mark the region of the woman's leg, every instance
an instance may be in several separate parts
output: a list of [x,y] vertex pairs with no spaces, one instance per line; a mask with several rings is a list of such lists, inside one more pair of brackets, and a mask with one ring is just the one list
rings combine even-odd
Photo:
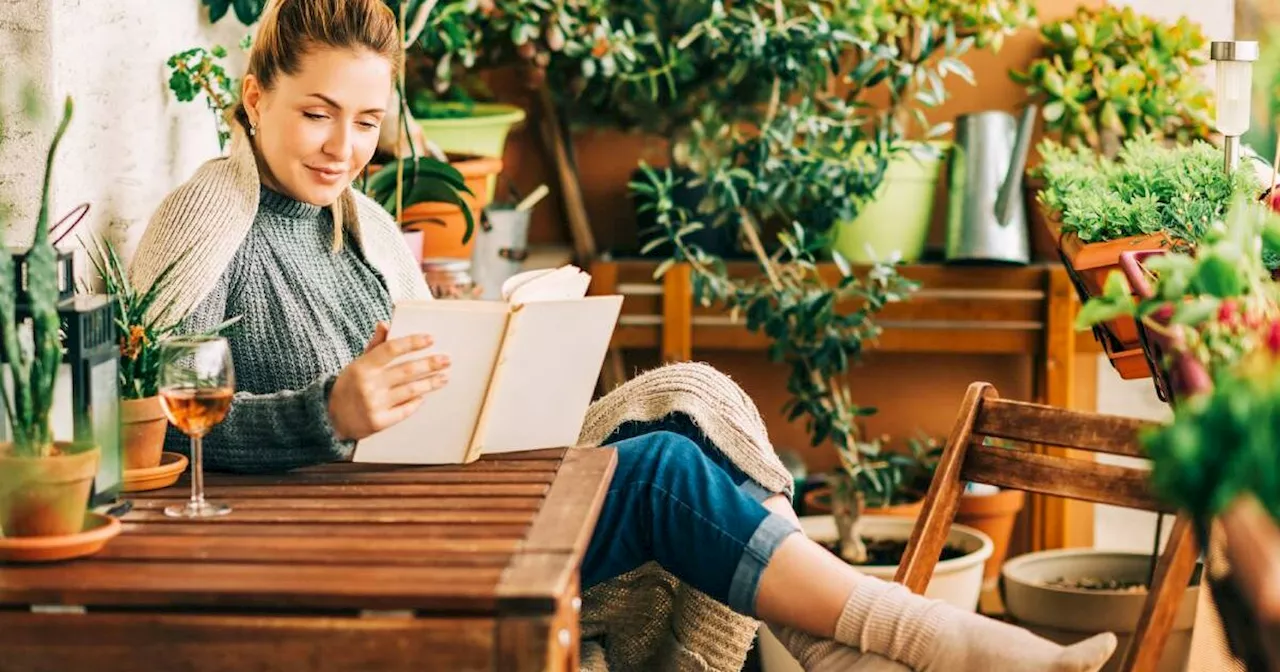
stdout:
[[741,487],[731,474],[694,441],[669,431],[631,436],[617,443],[618,466],[582,567],[585,588],[655,560],[675,576],[739,612],[897,660],[917,670],[986,671],[990,669],[1085,671],[1098,669],[1109,657],[1116,640],[1108,634],[1065,649],[1022,630],[912,594],[901,586],[864,576],[798,532],[794,518],[769,510]]

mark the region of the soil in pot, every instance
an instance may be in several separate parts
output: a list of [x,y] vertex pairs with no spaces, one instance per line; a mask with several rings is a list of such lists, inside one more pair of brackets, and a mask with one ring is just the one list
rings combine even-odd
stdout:
[[[862,565],[893,566],[900,564],[908,544],[908,540],[902,539],[880,539],[863,537],[862,540],[867,550],[868,556],[866,561],[858,564]],[[964,549],[950,545],[944,545],[938,561],[943,561],[962,557],[967,554]],[[832,542],[820,541],[823,547],[834,554],[839,555],[839,541]]]
[[1148,592],[1148,587],[1144,582],[1092,577],[1083,577],[1072,579],[1058,577],[1058,578],[1042,582],[1044,586],[1085,590],[1117,591],[1135,593],[1144,593]]

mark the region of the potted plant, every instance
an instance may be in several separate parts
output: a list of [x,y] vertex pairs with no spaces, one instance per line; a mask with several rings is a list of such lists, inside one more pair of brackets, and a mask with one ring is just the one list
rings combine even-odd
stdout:
[[[918,108],[905,104],[892,114],[869,112],[862,96],[886,80],[897,91],[915,90],[894,77],[904,65],[893,45],[898,25],[904,23],[943,45],[933,60],[910,72],[935,98],[943,76],[956,65],[953,56],[981,37],[995,45],[1006,28],[1000,5],[967,19],[970,3],[946,3],[932,14],[886,2],[837,7],[761,2],[726,8],[730,18],[711,16],[700,30],[720,40],[714,47],[736,62],[734,85],[761,95],[765,105],[727,106],[712,98],[699,108],[686,143],[687,161],[708,191],[695,210],[672,196],[672,171],[646,169],[646,180],[632,187],[646,193],[657,231],[651,245],[670,244],[673,255],[656,270],[659,275],[677,261],[691,264],[695,295],[706,304],[717,303],[772,340],[770,358],[789,367],[787,412],[791,420],[804,419],[813,446],[830,443],[839,453],[843,467],[835,477],[832,502],[839,530],[841,555],[851,562],[863,562],[867,552],[856,529],[867,500],[867,466],[881,458],[876,443],[858,440],[857,421],[875,411],[856,405],[846,377],[848,367],[880,330],[873,318],[889,303],[906,299],[916,286],[898,273],[895,262],[877,263],[856,274],[841,253],[831,251],[830,233],[836,222],[852,218],[875,195],[893,153],[903,151],[904,116],[921,120]],[[725,221],[736,221],[762,274],[749,279],[729,275],[722,258],[690,243],[687,236]],[[767,252],[760,238],[766,224],[777,233],[778,249]],[[826,276],[817,259],[829,255],[836,261]],[[832,68],[846,86],[831,94]],[[759,35],[768,37],[770,49],[758,49]],[[691,40],[681,51],[699,48]],[[856,150],[864,160],[850,160]]]
[[1200,27],[1184,16],[1171,23],[1137,13],[1130,7],[1107,6],[1098,8],[1079,7],[1075,15],[1041,27],[1042,53],[1023,71],[1010,71],[1010,77],[1027,88],[1029,98],[1040,105],[1046,135],[1070,146],[1085,146],[1106,156],[1114,156],[1124,138],[1147,134],[1184,143],[1212,138],[1211,92],[1196,75],[1195,69],[1206,64],[1208,42]]
[[[939,105],[946,99],[945,78],[952,73],[971,81],[971,71],[959,58],[973,46],[999,48],[1003,38],[1034,15],[1028,2],[865,3],[833,9],[798,3],[776,3],[760,0],[717,11],[714,2],[697,22],[676,14],[658,44],[677,44],[678,49],[637,50],[648,71],[620,73],[611,81],[586,86],[579,108],[632,111],[641,127],[673,140],[668,168],[632,182],[638,200],[652,200],[658,179],[676,182],[662,187],[665,196],[699,199],[699,226],[687,232],[691,239],[716,226],[741,226],[721,196],[707,192],[726,188],[714,183],[725,158],[740,170],[736,180],[758,180],[759,198],[791,201],[802,206],[805,226],[822,232],[835,227],[828,242],[847,259],[867,263],[869,246],[877,257],[913,261],[921,256],[932,216],[933,188],[947,144],[939,141],[951,125],[929,123],[923,109]],[[784,206],[759,218],[766,222],[775,217],[785,226],[800,213]],[[663,245],[660,225],[641,230],[653,247]],[[775,135],[771,138],[752,138],[762,125]],[[664,21],[646,15],[640,26]],[[888,105],[871,102],[887,93]],[[892,226],[882,215],[893,211]],[[758,48],[764,38],[771,48]],[[798,147],[783,149],[790,140]]]
[[[1209,394],[1219,376],[1234,370],[1254,354],[1268,351],[1280,311],[1277,288],[1263,262],[1263,251],[1280,248],[1280,223],[1261,205],[1243,199],[1235,203],[1225,219],[1210,227],[1192,255],[1189,251],[1160,250],[1143,259],[1131,281],[1125,277],[1134,271],[1114,272],[1108,277],[1105,293],[1086,302],[1076,324],[1082,328],[1124,315],[1138,320],[1152,338],[1167,346],[1154,362],[1169,375],[1175,403],[1175,426],[1162,427],[1142,440],[1153,461],[1153,485],[1159,494],[1189,512],[1204,512],[1204,503],[1196,499],[1221,480],[1221,463],[1199,464],[1208,455],[1198,453],[1208,434],[1213,434],[1210,453],[1228,460],[1238,445],[1238,435],[1189,422],[1190,409],[1204,408],[1189,398]],[[1035,553],[1006,562],[1004,573],[1006,606],[1013,617],[1044,636],[1068,640],[1111,629],[1122,637],[1133,631],[1142,609],[1153,561],[1150,554],[1068,550]],[[1198,580],[1183,593],[1171,637],[1159,665],[1159,670],[1181,670],[1187,661],[1198,598]],[[1252,426],[1270,426],[1253,417]],[[1237,408],[1248,413],[1252,407],[1246,404]]]
[[3,402],[13,440],[0,444],[0,537],[53,537],[73,535],[83,530],[92,482],[97,471],[100,454],[98,445],[54,441],[50,415],[63,350],[58,312],[56,252],[48,238],[50,182],[55,154],[71,119],[73,105],[69,97],[47,153],[41,203],[32,244],[23,258],[30,328],[24,330],[17,314],[18,274],[13,256],[7,247],[0,249],[0,342],[10,383],[3,388]]
[[1126,253],[1122,259],[1123,272],[1111,272],[1102,294],[1087,301],[1077,316],[1077,328],[1087,328],[1121,316],[1135,320],[1143,332],[1147,354],[1169,397],[1207,388],[1214,373],[1234,365],[1246,354],[1264,346],[1269,335],[1265,328],[1280,314],[1280,292],[1267,262],[1280,256],[1280,218],[1264,204],[1241,199],[1234,204],[1226,219],[1211,226],[1193,254],[1188,251],[1163,251],[1147,253]]
[[[366,179],[363,191],[395,216],[405,232],[421,232],[420,248],[413,250],[421,263],[423,257],[449,257],[470,259],[474,241],[472,235],[483,206],[475,194],[484,194],[487,177],[501,167],[500,160],[478,158],[472,161],[451,164],[429,157],[406,158],[381,166]],[[464,174],[459,168],[468,168],[468,164],[479,167]]]
[[[512,129],[525,120],[526,114],[522,108],[507,103],[480,101],[461,87],[451,88],[449,97],[436,94],[425,84],[418,84],[416,88],[410,88],[409,108],[417,125],[424,135],[446,153],[497,158],[504,156],[507,137]],[[427,71],[434,72],[435,68],[427,67]],[[419,70],[418,77],[424,77]]]
[[[1137,13],[1128,7],[1105,6],[1097,9],[1080,7],[1074,15],[1043,25],[1040,31],[1041,54],[1022,71],[1010,71],[1010,78],[1026,87],[1030,102],[1039,103],[1046,136],[1070,147],[1084,147],[1113,158],[1124,138],[1150,133],[1171,142],[1184,143],[1211,138],[1211,97],[1194,70],[1206,61],[1206,39],[1199,26],[1184,17],[1172,23]],[[1024,184],[1035,246],[1041,257],[1057,259],[1055,242],[1044,233],[1045,213],[1034,197],[1045,185],[1030,169]]]
[[[1033,172],[1045,180],[1038,197],[1049,216],[1047,225],[1079,289],[1087,296],[1101,295],[1108,274],[1119,269],[1122,252],[1168,248],[1191,249],[1215,221],[1221,219],[1235,198],[1255,195],[1261,189],[1253,170],[1241,169],[1228,176],[1222,169],[1221,152],[1208,143],[1196,142],[1187,146],[1167,146],[1150,136],[1138,136],[1125,142],[1112,160],[1084,148],[1071,149],[1048,139],[1040,146],[1044,162]],[[1103,342],[1114,362],[1141,347],[1135,322],[1126,316],[1105,321]],[[1135,366],[1119,369],[1123,377],[1142,377],[1146,370],[1139,356]]]
[[[888,105],[876,110],[902,139],[900,151],[891,152],[881,184],[855,218],[838,221],[833,247],[851,261],[868,264],[875,256],[896,255],[910,263],[922,258],[933,218],[936,184],[952,144],[941,139],[951,128],[951,123],[929,124],[923,111],[942,105],[948,95],[944,78],[953,73],[971,85],[975,83],[971,69],[960,58],[973,48],[999,51],[1005,37],[1033,22],[1036,14],[1034,3],[1018,0],[1001,2],[884,3],[875,19],[876,29],[852,53],[859,64],[848,76],[853,88],[846,100],[867,102],[869,97],[883,95],[879,87],[888,88]],[[871,52],[887,48],[897,56],[893,71],[881,70]],[[873,154],[868,158],[855,149],[851,160],[878,160]],[[867,79],[859,77],[861,68],[866,68]]]
[[[1152,480],[1156,493],[1166,501],[1192,516],[1200,548],[1209,548],[1210,524],[1232,505],[1243,498],[1255,499],[1272,520],[1280,520],[1280,462],[1276,458],[1275,418],[1280,417],[1280,321],[1273,321],[1264,327],[1269,336],[1264,347],[1255,349],[1232,365],[1214,372],[1212,387],[1191,392],[1175,401],[1173,422],[1145,433],[1142,441],[1153,463]],[[1266,651],[1249,598],[1244,595],[1232,569],[1219,573],[1211,566],[1206,576],[1232,652],[1249,669],[1268,669]]]
[[[880,450],[883,440],[877,440],[871,450],[866,450],[867,464],[861,469],[861,478],[868,482],[861,488],[867,493],[867,515],[896,516],[915,520],[920,513],[924,497],[933,478],[943,447],[935,438],[923,435],[908,440],[908,452],[886,453]],[[1008,552],[1008,546],[1017,515],[1026,503],[1024,491],[970,484],[961,497],[955,518],[956,524],[985,533],[992,541],[992,551],[984,566],[983,584],[986,588],[994,585]],[[806,492],[804,514],[831,514],[831,488],[822,486]],[[989,445],[1000,445],[1003,441],[987,437],[983,441]],[[875,455],[883,455],[878,461]]]
[[[162,340],[175,332],[180,325],[181,316],[171,315],[168,307],[155,306],[155,301],[170,279],[170,273],[181,257],[162,270],[148,290],[141,292],[129,281],[127,269],[112,243],[96,238],[84,245],[91,263],[103,285],[104,292],[115,302],[117,342],[120,348],[119,373],[121,438],[125,470],[139,470],[158,466],[162,458],[164,440],[168,424],[159,396],[160,345]],[[213,328],[208,333],[217,333],[235,323],[238,318],[232,318]]]

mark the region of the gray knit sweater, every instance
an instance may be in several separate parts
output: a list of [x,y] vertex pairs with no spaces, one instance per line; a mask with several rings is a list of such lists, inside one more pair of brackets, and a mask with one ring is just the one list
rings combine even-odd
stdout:
[[[390,319],[391,300],[385,281],[364,256],[350,234],[339,252],[332,252],[333,226],[331,210],[288,198],[263,187],[260,193],[258,213],[250,232],[212,290],[181,323],[181,333],[206,331],[229,317],[241,316],[239,322],[226,331],[235,366],[237,393],[227,418],[204,439],[204,459],[208,469],[247,472],[278,471],[345,458],[354,445],[336,439],[328,415],[328,392],[338,372],[362,352],[378,321]],[[171,426],[166,441],[166,450],[188,453],[189,439]]]

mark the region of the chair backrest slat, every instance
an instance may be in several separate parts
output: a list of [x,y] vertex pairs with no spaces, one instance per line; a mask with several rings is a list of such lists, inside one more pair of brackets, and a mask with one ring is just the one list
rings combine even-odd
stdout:
[[[1154,497],[1149,488],[1150,471],[1145,468],[1102,463],[1070,455],[1072,449],[1129,456],[1141,456],[1139,433],[1150,423],[1134,419],[1077,412],[1039,405],[1000,399],[994,387],[986,383],[974,383],[967,391],[895,579],[921,595],[928,586],[962,496],[964,482],[971,481],[1043,494],[1166,513],[1172,510]],[[1196,565],[1197,550],[1189,519],[1180,514],[1156,568],[1154,579],[1128,651],[1117,654],[1122,672],[1153,672],[1168,639],[1179,605]],[[1048,446],[1067,450],[1067,455],[1042,454],[1031,447]],[[1019,445],[1013,448],[987,444],[986,438],[1006,439]]]
[[972,433],[978,436],[986,436],[1033,444],[1080,449],[1088,451],[1139,457],[1143,455],[1138,439],[1139,431],[1153,423],[1137,419],[1081,412],[997,398],[986,398],[982,402]]
[[988,484],[1042,494],[1151,511],[1171,512],[1175,511],[1153,497],[1148,488],[1149,470],[1108,464],[1067,457],[1038,454],[1020,449],[983,445],[976,439],[970,446],[961,468],[961,480]]

